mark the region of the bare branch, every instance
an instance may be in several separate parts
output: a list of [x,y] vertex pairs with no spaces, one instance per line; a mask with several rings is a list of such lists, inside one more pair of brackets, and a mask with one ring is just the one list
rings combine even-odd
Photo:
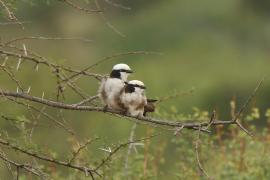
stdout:
[[2,151],[0,154],[0,159],[2,159],[4,161],[9,163],[10,164],[11,164],[16,167],[17,171],[17,178],[16,176],[17,180],[19,176],[19,169],[21,168],[25,170],[30,173],[35,175],[42,179],[47,179],[47,176],[44,175],[44,173],[40,173],[39,170],[38,170],[30,165],[28,164],[21,164],[11,160],[7,158],[5,154]]
[[11,21],[15,21],[16,22],[24,29],[24,28],[21,22],[19,22],[17,18],[14,14],[9,8],[3,0],[0,0],[0,5],[4,8],[8,15],[8,17]]
[[0,3],[6,11],[10,20],[16,20],[16,18],[13,13],[14,12],[11,12],[7,5],[3,2],[5,1],[0,0]]
[[[110,23],[112,22],[109,22],[104,13],[105,12],[100,11],[102,12],[99,12],[99,13],[104,21],[105,21],[106,25],[111,29],[117,34],[121,36],[122,37],[126,37],[126,35],[121,32],[112,24]],[[102,8],[100,6],[98,0],[94,0],[95,3],[97,8],[100,9]]]
[[90,97],[81,101],[81,102],[74,104],[76,106],[80,106],[93,101],[94,100],[98,98],[98,95],[96,95],[91,97]]
[[19,25],[22,24],[28,24],[32,22],[26,21],[21,21],[19,22],[0,22],[0,26],[14,25],[18,25],[19,23]]
[[23,93],[24,91],[24,90],[19,80],[17,80],[15,76],[12,72],[7,69],[8,68],[2,65],[0,65],[0,69],[1,69],[5,72],[6,72],[8,76],[9,76],[12,81],[16,83],[17,87],[19,87],[19,88]]
[[77,150],[73,152],[73,154],[69,161],[69,163],[72,163],[83,149],[88,148],[86,147],[94,141],[100,138],[95,138],[93,139],[88,139],[85,143],[81,145],[82,144],[79,144],[79,148],[77,148]]
[[249,96],[247,100],[241,108],[237,113],[234,118],[233,120],[241,130],[242,130],[247,134],[252,137],[253,135],[240,123],[239,118],[243,112],[244,112],[248,105],[254,97],[262,84],[265,79],[265,77],[263,77],[258,84],[250,96]]
[[127,146],[127,145],[135,143],[144,141],[150,139],[159,135],[160,134],[154,134],[156,135],[151,135],[151,136],[139,139],[138,139],[131,141],[127,141],[129,142],[119,144],[114,150],[110,152],[108,156],[104,159],[102,161],[95,169],[95,171],[96,171],[106,164],[111,158],[114,154],[115,154],[121,149]]
[[25,104],[24,102],[20,102],[15,99],[13,99],[9,98],[9,100],[16,102],[18,104],[22,105],[35,111],[38,112],[49,120],[55,123],[57,126],[62,128],[66,131],[72,135],[75,135],[75,133],[72,129],[67,127],[61,122],[56,119],[47,113],[44,112],[35,107],[30,105],[31,104]]
[[[129,158],[132,148],[132,147],[137,148],[133,145],[135,144],[130,143],[132,144],[129,144],[128,149],[125,160],[124,169],[124,176],[127,177],[128,173],[128,164],[129,164],[128,162]],[[134,139],[135,132],[137,125],[137,123],[134,123],[131,129],[129,140],[131,143]]]
[[59,165],[70,168],[78,170],[84,173],[86,171],[91,174],[93,174],[93,173],[99,176],[101,175],[97,172],[97,171],[90,168],[78,165],[74,165],[64,161],[59,160],[46,156],[24,149],[16,145],[12,144],[9,142],[2,139],[0,139],[0,144],[1,144],[16,151],[18,151],[29,156],[31,156],[38,159],[45,161],[50,162],[54,164]]
[[236,121],[241,115],[247,107],[248,105],[254,97],[262,84],[265,79],[265,77],[263,77],[256,87],[252,93],[248,98],[246,102],[245,102],[241,108],[237,113],[235,116],[236,117],[232,120]]
[[89,9],[84,8],[79,6],[75,4],[69,0],[58,0],[65,3],[71,7],[77,10],[87,13],[91,13],[102,12],[101,10]]
[[7,45],[6,46],[15,42],[27,40],[73,40],[85,42],[88,43],[93,41],[85,38],[77,37],[65,37],[67,38],[61,37],[49,37],[37,36],[39,37],[31,36],[25,36],[27,37],[22,37],[13,39],[3,44]]
[[[171,127],[181,127],[189,129],[198,130],[199,127],[204,126],[206,126],[210,123],[206,122],[191,122],[194,120],[188,120],[185,122],[180,122],[169,120],[160,120],[149,117],[136,117],[125,115],[121,112],[108,109],[106,112],[103,107],[83,106],[77,106],[73,104],[67,104],[46,99],[28,95],[29,94],[21,93],[16,93],[12,92],[4,91],[0,89],[0,95],[25,99],[30,101],[35,102],[49,106],[56,108],[71,110],[84,111],[91,111],[104,112],[121,115],[121,116],[130,118],[135,120],[138,122],[150,124],[161,125]],[[216,120],[211,124],[216,125],[224,125],[235,124],[235,122],[233,121],[222,121]],[[202,129],[201,131],[208,132],[210,131],[206,130]]]
[[116,58],[124,56],[139,54],[150,55],[148,54],[153,54],[162,55],[162,53],[155,52],[139,51],[135,51],[131,52],[128,52],[120,53],[105,57],[106,58],[103,58],[97,62],[85,68],[79,72],[72,75],[63,81],[68,81],[80,75],[84,75],[87,71],[100,64],[110,60]]
[[159,98],[159,100],[155,103],[160,103],[171,99],[175,99],[176,97],[183,96],[191,95],[192,94],[194,90],[192,89],[188,90],[190,91],[184,91],[186,92],[180,91],[175,93],[171,95],[166,96]]
[[123,5],[121,4],[116,3],[110,0],[106,0],[104,1],[111,5],[117,8],[120,8],[126,10],[131,10],[131,8]]
[[[54,72],[57,68],[60,68],[68,72],[77,73],[81,73],[81,71],[79,70],[71,69],[70,67],[66,67],[62,66],[49,62],[49,60],[45,59],[46,58],[40,56],[36,54],[30,53],[34,56],[26,56],[18,53],[2,50],[0,50],[0,54],[2,54],[8,56],[14,57],[21,58],[28,61],[32,62],[36,64],[42,64],[48,66],[48,67],[53,69]],[[99,78],[104,77],[98,74],[90,73],[86,71],[85,70],[82,74],[87,76],[96,77],[94,78]],[[20,49],[17,48],[17,49],[22,51],[23,52],[25,51],[22,49]],[[0,44],[0,46],[4,46],[2,45]],[[30,52],[28,49],[28,53]]]
[[195,147],[196,155],[197,163],[200,170],[207,178],[208,179],[214,179],[210,177],[203,167],[200,161],[199,154],[199,149],[198,151],[199,147],[200,139],[201,127],[199,127],[197,139],[195,143]]

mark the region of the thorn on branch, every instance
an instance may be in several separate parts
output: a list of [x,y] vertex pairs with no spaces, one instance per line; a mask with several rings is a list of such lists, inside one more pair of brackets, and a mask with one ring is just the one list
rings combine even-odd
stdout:
[[23,30],[24,28],[22,24],[17,18],[14,14],[6,4],[3,0],[0,0],[0,5],[4,8],[7,13],[8,17],[11,21],[14,21],[22,27]]
[[5,66],[7,61],[9,57],[7,56],[5,56],[4,60],[1,66]]
[[212,125],[216,118],[216,110],[213,110],[210,120],[206,128],[203,129],[206,130]]
[[28,55],[27,51],[26,46],[27,45],[23,44],[24,55],[27,56]]
[[19,57],[18,62],[16,68],[17,72],[18,71],[21,63],[22,59],[23,58]]
[[39,68],[39,64],[37,62],[35,66],[35,71],[38,72]]
[[174,136],[176,136],[181,132],[184,127],[184,125],[180,126],[182,127],[176,127],[176,129],[174,133]]

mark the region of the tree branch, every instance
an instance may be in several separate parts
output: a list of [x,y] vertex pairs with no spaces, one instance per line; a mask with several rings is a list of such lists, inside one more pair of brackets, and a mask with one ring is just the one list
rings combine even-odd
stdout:
[[[123,112],[116,111],[109,109],[105,111],[103,107],[83,106],[79,106],[76,104],[68,104],[45,99],[33,96],[31,96],[28,94],[22,93],[18,93],[5,91],[0,89],[0,95],[5,96],[24,99],[27,100],[38,103],[46,105],[51,107],[70,110],[83,111],[90,111],[103,112],[115,114],[120,115],[124,117],[130,118],[139,122],[144,123],[158,125],[172,127],[179,127],[196,130],[200,129],[198,128],[200,127],[207,126],[210,124],[207,122],[191,122],[195,120],[186,120],[185,122],[181,122],[170,120],[161,120],[149,117],[135,117],[127,115],[124,115]],[[214,120],[211,125],[225,125],[236,124],[236,122],[231,120],[229,121]],[[202,129],[201,131],[208,132],[210,131],[206,130]]]
[[24,149],[16,145],[12,144],[9,142],[2,139],[0,139],[0,144],[1,144],[14,150],[33,157],[44,161],[50,162],[54,164],[60,165],[66,167],[78,170],[85,173],[86,172],[93,174],[93,173],[99,176],[101,176],[98,172],[90,168],[82,166],[70,164],[71,163],[59,160],[53,158],[38,154],[39,153],[29,151],[29,150]]

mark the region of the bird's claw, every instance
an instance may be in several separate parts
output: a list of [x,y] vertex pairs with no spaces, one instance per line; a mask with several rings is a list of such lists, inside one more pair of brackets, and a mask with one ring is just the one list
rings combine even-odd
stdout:
[[108,106],[106,104],[103,108],[103,111],[104,113],[108,111]]

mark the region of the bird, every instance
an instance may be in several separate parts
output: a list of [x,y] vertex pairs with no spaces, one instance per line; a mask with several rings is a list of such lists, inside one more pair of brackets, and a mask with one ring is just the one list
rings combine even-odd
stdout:
[[110,77],[104,77],[101,82],[98,92],[98,95],[104,105],[104,111],[105,111],[109,108],[113,110],[124,111],[125,111],[125,106],[121,103],[120,98],[120,94],[125,85],[125,81],[126,82],[129,75],[133,72],[130,67],[126,64],[121,63],[113,66],[112,70],[109,76]]
[[126,114],[129,115],[137,117],[143,117],[145,112],[145,106],[147,106],[147,99],[145,94],[145,90],[146,88],[143,82],[138,80],[131,80],[131,81],[124,83],[126,84],[121,93],[120,98],[121,102],[124,106],[126,110]]

